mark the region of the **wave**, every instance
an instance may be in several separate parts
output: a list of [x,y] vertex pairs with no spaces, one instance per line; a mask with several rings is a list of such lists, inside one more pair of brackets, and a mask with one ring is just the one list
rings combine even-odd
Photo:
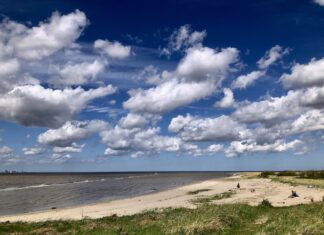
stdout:
[[61,186],[75,184],[89,183],[96,182],[101,182],[106,180],[104,179],[99,179],[95,180],[88,180],[78,181],[63,183],[46,184],[32,185],[20,187],[11,187],[0,189],[0,192],[5,192],[12,191],[23,190],[35,188],[51,187],[56,186]]
[[[89,183],[98,182],[102,182],[106,180],[107,179],[101,178],[103,179],[89,180],[78,181],[63,183],[44,184],[35,185],[31,185],[20,187],[12,187],[4,188],[0,189],[0,192],[6,192],[11,191],[24,190],[36,188],[50,187],[57,186],[61,186],[75,184]],[[156,175],[154,174],[147,174],[143,175],[135,175],[124,177],[119,177],[113,178],[116,180],[131,179],[135,178],[139,178],[151,176]]]

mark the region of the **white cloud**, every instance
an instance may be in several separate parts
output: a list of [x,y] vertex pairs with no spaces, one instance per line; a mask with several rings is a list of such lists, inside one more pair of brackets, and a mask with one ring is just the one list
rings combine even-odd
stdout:
[[238,50],[234,48],[226,48],[218,52],[213,49],[205,47],[200,48],[189,48],[184,58],[179,64],[176,71],[172,74],[167,74],[174,77],[165,80],[155,87],[150,88],[146,90],[139,89],[129,91],[130,97],[127,101],[123,103],[123,107],[134,112],[164,113],[207,97],[216,92],[222,81],[230,70],[230,65],[234,63],[238,60]]
[[294,150],[302,144],[302,141],[298,140],[294,140],[290,142],[286,143],[285,141],[281,140],[277,140],[277,141],[273,143],[260,145],[255,142],[251,141],[232,141],[230,145],[225,151],[226,156],[230,157],[234,157],[245,153],[262,152],[284,152],[290,150]]
[[227,48],[217,51],[211,48],[205,47],[195,47],[193,48],[189,48],[184,58],[180,62],[177,68],[177,72],[178,76],[183,77],[189,81],[202,81],[208,79],[212,79],[217,85],[224,79],[226,74],[230,71],[230,66],[238,61],[239,51],[235,48]]
[[236,78],[235,82],[234,80],[231,86],[233,89],[237,89],[238,88],[243,89],[253,84],[256,80],[265,75],[265,71],[254,71],[246,75],[242,75]]
[[324,0],[313,0],[314,2],[315,3],[316,3],[321,6],[324,6]]
[[37,155],[41,154],[45,152],[45,149],[40,147],[32,147],[30,148],[23,148],[22,150],[24,155]]
[[176,137],[161,136],[159,133],[160,129],[151,127],[146,129],[137,128],[129,129],[125,129],[117,125],[113,128],[101,132],[102,142],[107,145],[106,149],[105,154],[114,156],[128,154],[133,154],[137,152],[141,152],[141,154],[149,154],[163,152],[184,152],[195,155],[199,152],[199,148],[195,145],[187,143],[185,143],[180,139]]
[[235,103],[234,95],[231,89],[227,88],[224,88],[223,90],[224,96],[221,100],[215,103],[215,107],[223,108],[227,108],[232,107]]
[[291,124],[290,132],[294,133],[305,132],[321,130],[324,130],[324,110],[311,110],[303,114],[296,119]]
[[111,42],[107,40],[103,40],[99,39],[94,42],[94,48],[112,58],[119,59],[124,59],[130,56],[131,52],[131,47],[129,46],[125,46],[120,43],[116,41],[115,42]]
[[324,87],[313,87],[308,89],[300,90],[298,91],[299,95],[300,104],[301,106],[305,106],[311,108],[323,108],[324,106]]
[[54,13],[48,21],[40,22],[39,25],[29,28],[23,25],[9,21],[4,21],[0,27],[3,30],[0,38],[8,40],[7,47],[12,48],[13,53],[20,58],[27,60],[39,60],[50,55],[63,48],[71,45],[80,35],[87,23],[86,17],[84,13],[78,10],[74,12],[66,15],[61,15],[57,12]]
[[1,148],[0,146],[0,155],[11,155],[13,151],[10,147],[6,146],[2,146]]
[[55,90],[48,88],[47,89],[39,85],[28,85],[24,86],[19,86],[5,94],[0,97],[0,118],[11,121],[17,122],[23,125],[30,126],[57,127],[72,119],[75,115],[85,108],[87,103],[93,99],[105,96],[114,93],[116,89],[110,85],[105,87],[101,87],[94,89],[85,90],[79,87],[74,89],[68,88],[61,90],[57,89]]
[[206,36],[207,35],[206,31],[200,31],[202,32],[196,31],[192,31],[190,27],[190,25],[183,25],[178,29],[174,30],[174,31],[170,37],[169,40],[167,48],[163,48],[162,53],[168,56],[169,56],[174,52],[179,51],[185,49],[189,47],[200,45]]
[[252,102],[241,106],[233,113],[233,117],[243,122],[251,123],[256,122],[260,122],[264,124],[270,125],[275,124],[279,121],[282,121],[293,117],[299,114],[303,111],[299,104],[299,99],[300,93],[293,91],[289,91],[286,96],[278,97],[269,97],[265,100]]
[[6,77],[14,74],[18,72],[20,68],[20,64],[18,60],[16,59],[10,59],[8,60],[1,60],[0,63],[0,77],[1,79],[6,78]]
[[89,121],[70,121],[66,122],[63,126],[57,129],[50,129],[43,133],[38,136],[38,142],[42,144],[46,144],[59,147],[66,147],[70,146],[75,147],[74,143],[83,140],[87,138],[92,134],[105,130],[107,127],[107,123],[103,121],[97,120],[93,120]]
[[295,64],[291,69],[291,73],[289,74],[286,73],[282,75],[280,79],[283,83],[285,87],[295,87],[300,88],[314,86],[320,86],[324,85],[324,58],[317,60],[316,59],[312,59],[308,64]]
[[108,62],[104,60],[99,60],[97,59],[92,62],[84,62],[76,64],[73,64],[69,63],[62,67],[56,66],[54,66],[55,73],[59,76],[58,77],[54,77],[54,79],[52,79],[52,83],[56,84],[71,85],[81,85],[86,83],[95,81],[95,80],[99,74],[103,72]]
[[67,162],[71,160],[71,158],[72,158],[70,154],[69,154],[53,153],[51,157],[49,162],[52,163],[58,164],[62,164]]
[[195,119],[195,117],[194,117],[189,114],[188,114],[185,116],[179,115],[179,116],[172,118],[172,119],[168,127],[168,130],[172,132],[179,132],[189,123]]
[[157,122],[160,118],[160,116],[148,114],[144,114],[128,113],[126,116],[121,118],[118,123],[119,126],[125,129],[140,128],[144,127],[144,126],[150,122],[154,122],[153,123]]
[[219,144],[213,144],[211,145],[207,148],[207,152],[211,153],[215,153],[219,152],[223,149],[223,145]]
[[123,107],[130,110],[134,112],[146,112],[158,114],[164,113],[185,105],[186,105],[211,95],[215,90],[214,85],[209,82],[191,83],[182,83],[175,79],[171,80],[163,83],[158,86],[145,90],[139,89],[135,90],[131,90],[129,93],[131,97],[123,103]]
[[84,145],[77,145],[76,143],[72,143],[72,145],[70,146],[63,147],[55,146],[53,149],[53,153],[61,153],[59,154],[66,153],[78,153],[82,152],[84,146],[86,145],[82,144]]
[[268,51],[267,51],[265,55],[257,62],[259,69],[266,69],[284,56],[284,55],[289,54],[290,50],[288,48],[284,48],[278,45],[277,45],[273,47]]
[[180,115],[172,119],[168,128],[170,131],[178,133],[181,138],[186,141],[227,141],[244,139],[249,137],[251,133],[245,126],[237,122],[230,117],[224,115],[214,118],[205,118],[193,117],[188,114],[186,118]]

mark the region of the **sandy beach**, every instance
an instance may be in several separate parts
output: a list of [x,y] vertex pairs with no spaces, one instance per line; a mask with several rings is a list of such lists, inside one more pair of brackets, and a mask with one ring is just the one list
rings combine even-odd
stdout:
[[[159,209],[169,207],[185,207],[194,208],[196,205],[191,201],[200,197],[205,197],[230,191],[231,190],[236,192],[231,197],[216,201],[213,203],[247,203],[251,205],[258,205],[263,199],[267,199],[271,202],[273,206],[287,206],[308,203],[315,201],[321,201],[324,195],[324,190],[317,188],[310,188],[306,186],[293,186],[286,184],[271,181],[270,179],[256,178],[249,178],[242,175],[235,175],[230,177],[205,181],[150,194],[125,199],[73,207],[37,212],[6,216],[0,217],[0,222],[4,222],[8,221],[12,222],[19,221],[30,222],[54,220],[77,220],[87,218],[98,218],[113,215],[129,215],[138,213],[147,210]],[[288,198],[292,190],[298,191],[299,197],[294,198]],[[201,190],[202,189],[210,190],[191,195],[187,193],[191,191]],[[239,181],[241,188],[236,190],[236,185]]]

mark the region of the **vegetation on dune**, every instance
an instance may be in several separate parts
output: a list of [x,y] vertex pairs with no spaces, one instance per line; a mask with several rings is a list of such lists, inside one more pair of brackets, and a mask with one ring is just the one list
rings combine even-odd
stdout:
[[194,209],[181,208],[175,209],[167,209],[160,211],[150,211],[135,215],[122,217],[112,216],[94,220],[87,219],[79,221],[63,221],[36,223],[6,223],[0,224],[0,234],[99,234],[105,234],[109,235],[126,234],[154,235],[165,234],[175,235],[182,234],[192,235],[217,234],[229,234],[233,235],[238,234],[242,235],[261,234],[281,235],[286,234],[315,234],[317,235],[324,234],[324,203],[313,203],[313,204],[279,208],[269,206],[266,202],[261,205],[255,207],[243,204],[229,204],[225,205],[203,204]]
[[260,174],[261,177],[267,178],[270,176],[291,176],[308,179],[324,179],[324,171],[277,171],[279,172],[271,171],[265,171]]
[[324,188],[324,171],[283,171],[279,172],[269,171],[265,171],[260,174],[260,177],[264,178],[268,178],[274,181],[280,182],[283,183],[288,183],[292,185],[302,185],[313,186],[317,187]]
[[217,200],[221,200],[223,199],[230,198],[234,193],[235,195],[235,191],[229,191],[227,192],[226,192],[218,194],[211,196],[207,196],[199,197],[190,201],[193,203],[196,204],[206,203],[210,203]]
[[197,189],[199,190],[190,191],[186,194],[190,195],[194,195],[198,194],[202,192],[206,192],[211,190],[209,189]]

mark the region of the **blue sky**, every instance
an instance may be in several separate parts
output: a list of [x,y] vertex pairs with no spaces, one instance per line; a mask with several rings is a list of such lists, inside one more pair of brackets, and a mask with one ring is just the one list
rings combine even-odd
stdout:
[[324,0],[220,1],[214,2],[205,0],[153,1],[45,1],[0,1],[1,22],[0,35],[0,170],[8,169],[30,171],[148,171],[171,170],[225,170],[322,169],[324,165],[323,150],[324,130],[324,30]]

